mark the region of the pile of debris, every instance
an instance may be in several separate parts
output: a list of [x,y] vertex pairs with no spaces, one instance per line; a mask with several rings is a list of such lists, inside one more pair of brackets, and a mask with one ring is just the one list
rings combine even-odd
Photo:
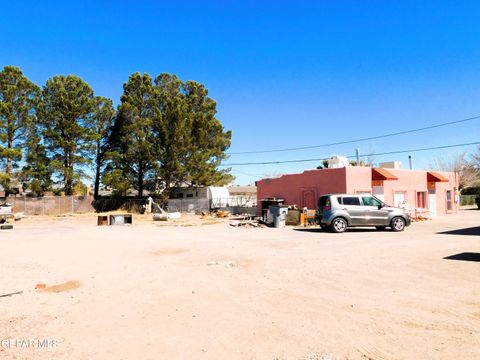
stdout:
[[249,214],[244,214],[231,219],[233,220],[229,223],[230,226],[237,227],[251,228],[268,227],[264,222],[257,220],[257,218],[256,217]]
[[167,221],[172,219],[178,219],[182,216],[180,212],[166,212],[159,204],[155,203],[151,197],[149,197],[147,201],[147,211],[153,213],[153,220],[156,221]]
[[219,218],[226,218],[231,216],[231,213],[228,211],[226,211],[218,210],[214,212],[215,216]]

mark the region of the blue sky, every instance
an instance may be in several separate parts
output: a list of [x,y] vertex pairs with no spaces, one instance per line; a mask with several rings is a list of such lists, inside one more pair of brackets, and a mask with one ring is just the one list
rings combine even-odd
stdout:
[[[117,104],[125,81],[133,71],[147,72],[153,75],[163,72],[175,73],[184,80],[190,79],[204,83],[218,104],[218,117],[226,128],[233,131],[232,152],[315,145],[405,130],[480,115],[480,3],[472,1],[221,1],[200,2],[150,1],[14,2],[2,2],[1,22],[0,65],[17,65],[33,81],[42,86],[49,77],[58,74],[77,74],[89,83],[97,95],[108,96]],[[231,156],[226,162],[269,161],[327,157],[333,154],[353,155],[357,146],[361,153],[390,151],[480,141],[480,119],[471,122],[403,136],[326,148],[280,153]],[[296,172],[315,167],[316,163],[238,166],[232,170],[239,184],[251,183],[263,175]],[[412,154],[415,168],[426,168],[437,158],[475,149],[471,147]],[[399,160],[407,167],[407,154],[376,157],[377,161]]]

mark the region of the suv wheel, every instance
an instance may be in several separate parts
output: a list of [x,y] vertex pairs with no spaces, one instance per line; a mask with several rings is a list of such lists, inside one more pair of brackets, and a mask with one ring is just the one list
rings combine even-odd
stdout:
[[330,227],[333,232],[337,233],[341,233],[345,231],[348,225],[346,220],[342,218],[338,217],[340,218],[335,218],[331,223]]
[[392,219],[391,223],[391,227],[393,231],[403,231],[405,228],[406,223],[404,219],[401,217],[396,217]]

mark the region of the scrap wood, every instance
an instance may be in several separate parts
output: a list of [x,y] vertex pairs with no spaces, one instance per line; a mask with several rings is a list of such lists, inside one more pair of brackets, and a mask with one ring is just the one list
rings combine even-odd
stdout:
[[3,297],[8,297],[14,295],[18,295],[23,293],[23,291],[18,291],[16,292],[9,293],[1,295],[0,294],[0,298]]
[[234,221],[230,222],[230,226],[237,227],[253,227],[258,228],[256,227],[262,226],[256,221],[249,220],[245,221]]
[[217,211],[216,214],[217,217],[221,218],[225,218],[230,216],[230,212],[228,211]]
[[256,216],[246,213],[245,214],[235,215],[235,216],[230,219],[232,220],[254,220]]

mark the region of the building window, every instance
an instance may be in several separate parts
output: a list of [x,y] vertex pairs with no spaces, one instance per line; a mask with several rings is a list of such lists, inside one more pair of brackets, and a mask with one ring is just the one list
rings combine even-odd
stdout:
[[189,198],[193,198],[193,194],[187,194],[186,197]]
[[447,211],[451,211],[452,209],[452,192],[451,190],[447,190],[446,193],[447,210]]
[[427,208],[427,192],[423,191],[421,192],[417,192],[417,208]]
[[184,196],[184,194],[182,193],[178,193],[177,195],[177,199],[182,199]]

